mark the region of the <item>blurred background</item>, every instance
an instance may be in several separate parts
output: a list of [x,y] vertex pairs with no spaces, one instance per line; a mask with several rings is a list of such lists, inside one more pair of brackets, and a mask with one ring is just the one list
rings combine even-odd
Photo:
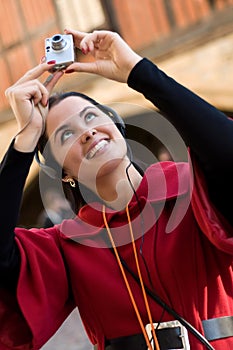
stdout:
[[[44,39],[58,33],[63,33],[64,28],[69,27],[83,31],[91,31],[95,29],[108,29],[120,33],[130,46],[140,54],[150,59],[168,74],[210,102],[229,116],[233,116],[233,0],[40,0],[0,0],[0,155],[1,160],[16,131],[16,124],[4,94],[5,89],[11,85],[26,71],[39,63],[41,58],[44,54]],[[121,115],[132,123],[143,116],[150,130],[151,116],[154,108],[139,94],[133,91],[123,84],[112,82],[96,76],[83,73],[64,77],[56,89],[64,91],[71,90],[84,92],[104,104],[118,105]],[[88,350],[92,348],[83,331],[77,311],[71,316],[50,342],[43,349],[73,349]],[[38,183],[38,167],[36,163],[32,166],[25,190],[19,224],[26,227],[38,225],[38,218],[43,209]],[[164,146],[159,140],[153,139],[154,152],[158,158],[160,153]],[[172,144],[172,133],[165,129],[164,138],[166,145]],[[144,138],[145,145],[151,141],[147,134],[141,133],[140,139]],[[88,55],[84,56],[80,53],[77,60],[89,60]],[[183,158],[181,150],[177,157]]]

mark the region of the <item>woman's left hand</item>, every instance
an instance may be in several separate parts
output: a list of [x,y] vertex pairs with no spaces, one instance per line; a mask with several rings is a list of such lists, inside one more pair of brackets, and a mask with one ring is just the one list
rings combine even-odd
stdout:
[[46,63],[42,63],[26,72],[22,77],[6,90],[5,94],[8,100],[16,119],[18,126],[18,132],[15,141],[14,146],[17,150],[25,152],[30,152],[34,150],[43,129],[43,120],[47,111],[44,110],[46,107],[50,93],[63,74],[63,72],[55,72],[46,82],[46,86],[39,81],[42,75],[51,69],[51,65]]
[[85,54],[90,53],[94,58],[93,62],[75,62],[68,67],[65,72],[69,73],[74,71],[92,73],[117,81],[126,83],[130,72],[132,69],[142,58],[130,48],[127,44],[117,33],[109,31],[95,31],[91,33],[87,33],[66,29],[64,34],[72,34],[75,46],[79,48]]

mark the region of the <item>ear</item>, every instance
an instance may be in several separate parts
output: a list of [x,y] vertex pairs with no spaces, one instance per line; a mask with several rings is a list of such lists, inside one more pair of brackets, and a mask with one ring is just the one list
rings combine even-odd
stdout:
[[76,186],[76,184],[73,178],[68,176],[67,174],[65,177],[63,177],[62,181],[66,183],[69,183],[71,187],[75,188]]
[[67,182],[65,183],[72,181],[70,180],[74,180],[68,175],[65,175],[62,179],[63,182]]

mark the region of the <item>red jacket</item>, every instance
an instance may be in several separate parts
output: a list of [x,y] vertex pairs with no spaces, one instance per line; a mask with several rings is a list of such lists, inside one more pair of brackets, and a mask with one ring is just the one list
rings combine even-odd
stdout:
[[[139,325],[115,257],[107,246],[103,229],[102,207],[98,204],[83,207],[75,220],[68,220],[59,225],[49,229],[16,229],[16,237],[21,253],[21,269],[17,292],[17,302],[14,296],[2,292],[0,303],[0,349],[38,349],[52,336],[74,307],[78,307],[89,338],[94,343],[98,343],[100,350],[104,350],[104,340],[142,332]],[[233,316],[233,231],[209,202],[203,178],[195,167],[194,174],[194,185],[192,190],[192,175],[187,164],[181,163],[164,162],[153,165],[146,172],[137,193],[143,212],[144,232],[143,254],[150,272],[148,276],[143,260],[138,253],[144,283],[150,287],[167,303],[202,333],[202,320],[223,316]],[[117,212],[110,210],[107,214],[108,223],[120,253],[132,270],[136,272],[135,262],[129,237],[128,223],[125,211]],[[139,205],[134,195],[129,205],[132,224],[138,250],[142,243],[142,228],[140,224]],[[148,323],[147,315],[140,288],[129,274],[128,278],[144,323]],[[233,337],[210,342],[216,350],[233,350]],[[150,306],[154,322],[159,321],[163,313],[162,308],[149,298]],[[203,350],[206,348],[190,333],[191,349]],[[172,316],[165,312],[161,321],[173,320]]]

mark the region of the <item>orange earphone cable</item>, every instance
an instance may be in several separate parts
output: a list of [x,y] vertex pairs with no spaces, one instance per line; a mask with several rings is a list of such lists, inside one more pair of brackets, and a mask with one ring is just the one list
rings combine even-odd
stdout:
[[133,232],[130,215],[128,206],[127,204],[126,210],[129,226],[132,242],[135,259],[137,269],[143,295],[146,308],[148,315],[149,320],[151,327],[153,337],[156,350],[160,350],[160,349],[153,325],[153,323],[149,305],[148,300],[145,289],[141,273],[139,264],[137,252],[135,244]]
[[[120,269],[130,297],[133,306],[137,317],[144,336],[146,342],[149,350],[153,350],[151,343],[147,334],[144,326],[135,300],[130,286],[126,275],[121,261],[114,241],[106,218],[105,206],[103,206],[103,218],[106,229],[110,240]],[[155,333],[154,328],[152,324],[152,320],[150,310],[148,315],[152,329],[153,336],[156,348],[156,350],[160,350],[158,343]],[[131,237],[133,238],[132,227],[131,226],[130,218],[128,210],[128,205],[127,207],[127,215],[129,222]],[[148,302],[145,301],[146,304],[147,312],[148,312],[149,307]],[[136,256],[135,256],[137,267],[139,267],[138,264],[138,260]],[[144,286],[142,283],[141,286],[143,285],[143,291],[144,289],[143,296],[145,292]],[[140,281],[142,280],[141,273],[140,274]],[[136,249],[135,244],[134,245],[134,249]],[[144,300],[145,300],[145,296],[144,295]],[[134,243],[134,239],[133,239],[133,243]]]

